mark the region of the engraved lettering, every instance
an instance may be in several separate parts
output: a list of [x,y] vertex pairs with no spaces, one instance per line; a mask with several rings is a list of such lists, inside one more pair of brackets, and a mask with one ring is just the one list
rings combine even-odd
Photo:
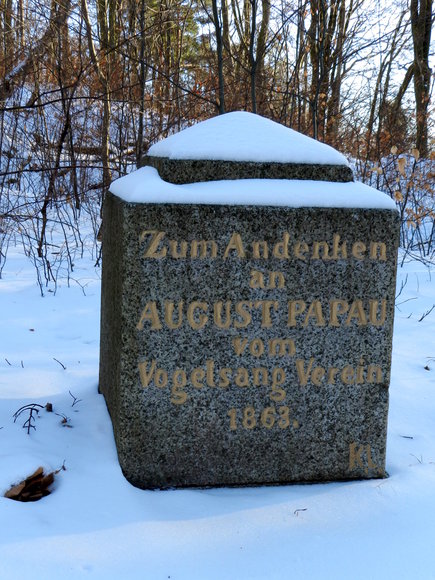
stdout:
[[332,252],[331,259],[335,260],[342,259],[346,259],[347,257],[347,243],[343,242],[340,247],[340,235],[338,234],[334,234],[333,239],[333,247]]
[[335,378],[339,371],[339,369],[335,367],[330,367],[328,370],[327,382],[330,384],[335,384]]
[[[169,240],[169,247],[171,256],[175,259],[179,259],[186,258],[187,256],[188,243],[185,241],[178,242],[175,240]],[[178,246],[180,246],[180,250],[178,250]]]
[[273,272],[269,272],[269,283],[267,287],[267,289],[283,288],[285,287],[285,279],[283,273],[278,271],[271,271]]
[[386,318],[386,300],[381,300],[381,311],[378,319],[379,304],[379,300],[369,300],[369,317],[371,324],[378,327],[382,326],[385,322]]
[[[256,367],[252,369],[253,378],[253,382],[254,386],[261,386],[259,385],[267,386],[268,384],[268,372],[266,368],[264,367]],[[261,378],[260,380],[260,376],[261,374]]]
[[294,254],[296,258],[301,260],[306,261],[306,255],[309,251],[309,248],[307,243],[303,242],[297,242],[294,246]]
[[363,308],[362,300],[355,300],[352,304],[349,310],[348,316],[345,323],[346,327],[350,325],[353,319],[356,319],[359,326],[363,326],[367,325],[367,320],[365,312]]
[[314,362],[313,356],[310,360],[306,372],[305,370],[304,361],[300,359],[296,360],[296,367],[299,380],[299,381],[302,386],[306,386],[308,382]]
[[383,375],[382,370],[379,366],[371,364],[368,366],[367,373],[367,381],[370,383],[378,383],[376,384],[382,383],[383,379]]
[[357,468],[364,468],[363,460],[362,455],[365,450],[365,446],[361,446],[361,445],[357,447],[357,443],[351,443],[349,446],[349,470],[351,471]]
[[225,388],[229,386],[232,373],[232,369],[230,368],[223,368],[219,370],[219,378],[220,376],[219,387]]
[[[329,246],[327,242],[321,241],[317,241],[313,243],[313,247],[312,258],[315,259],[319,259],[328,260],[330,259],[329,254]],[[322,258],[320,255],[320,250],[322,250]]]
[[146,230],[141,233],[140,238],[140,242],[143,242],[148,235],[152,236],[149,244],[143,256],[146,258],[160,259],[166,256],[167,252],[166,246],[157,251],[160,243],[167,233],[154,230]]
[[242,367],[237,369],[235,378],[235,382],[237,386],[241,387],[245,387],[249,386],[249,377],[247,369]]
[[242,424],[245,429],[253,429],[256,425],[257,423],[255,415],[255,409],[252,407],[246,407],[243,412],[243,415]]
[[261,328],[268,328],[272,326],[271,315],[271,309],[277,310],[279,305],[278,301],[266,300],[261,301],[255,301],[255,308],[261,308],[262,316]]
[[236,310],[236,314],[240,316],[242,320],[234,320],[234,328],[245,328],[252,322],[252,317],[250,311],[252,307],[252,301],[241,301],[236,303],[235,310]]
[[329,325],[334,327],[338,327],[341,323],[338,319],[338,315],[342,315],[347,313],[349,309],[349,306],[347,302],[343,300],[330,300],[330,316]]
[[233,347],[237,356],[241,356],[243,353],[245,349],[248,342],[248,339],[243,339],[239,337],[235,337],[232,342],[233,343]]
[[348,365],[343,368],[343,369],[341,373],[341,379],[343,383],[347,385],[354,384],[355,380],[355,375],[353,367],[349,365]]
[[214,379],[214,361],[210,359],[206,361],[206,379],[207,385],[213,387],[215,386]]
[[366,244],[360,241],[358,241],[353,244],[352,249],[352,256],[357,259],[360,260],[364,260],[367,248]]
[[[368,471],[373,469],[378,470],[377,465],[373,461],[371,453],[371,445],[361,445],[354,442],[349,444],[349,470],[352,471],[356,469],[363,469],[366,474],[368,474]],[[367,467],[365,464],[364,458],[367,462]]]
[[317,366],[319,367],[314,368],[311,374],[311,379],[312,383],[316,386],[321,386],[324,377],[326,373],[326,371],[323,367]]
[[[236,232],[232,233],[223,253],[219,251],[218,243],[214,240],[192,240],[192,241],[168,239],[166,231],[150,230],[143,230],[138,238],[141,244],[149,238],[143,256],[148,259],[161,259],[167,257],[179,260],[189,258],[193,259],[240,258],[246,258],[245,244],[240,233]],[[266,240],[253,240],[248,243],[254,260],[267,260],[273,257],[282,260],[288,260],[293,257],[302,261],[307,261],[310,257],[314,260],[320,260],[327,261],[348,259],[348,245],[347,241],[341,241],[339,233],[334,233],[331,241],[321,240],[315,240],[310,243],[296,239],[290,249],[290,236],[289,232],[284,232],[281,239],[270,245]],[[357,260],[364,260],[367,256],[372,260],[387,261],[386,243],[378,241],[364,242],[358,239],[350,246],[350,255]]]
[[311,317],[315,318],[316,326],[325,326],[325,321],[323,315],[322,308],[321,304],[319,300],[314,300],[310,305],[304,320],[303,325],[305,328],[308,324]]
[[265,288],[264,279],[264,275],[262,272],[255,270],[251,270],[250,277],[250,287],[254,289],[263,289]]
[[289,259],[289,253],[288,246],[290,237],[288,233],[289,232],[285,232],[283,236],[283,240],[281,242],[277,242],[274,247],[273,252],[273,257],[280,259]]
[[362,357],[359,362],[359,366],[357,366],[356,379],[356,384],[363,384],[364,382],[364,365],[364,361]]
[[[308,363],[300,358],[295,361],[298,378],[301,386],[305,386],[310,382],[316,386],[320,386],[324,383],[334,385],[338,379],[345,385],[362,384],[366,382],[379,384],[382,383],[383,375],[381,367],[377,365],[370,364],[365,368],[363,359],[360,360],[359,366],[355,367],[349,364],[341,368],[335,367],[330,367],[326,369],[320,365],[314,366],[314,358],[312,357]],[[366,370],[366,376],[364,376]]]
[[286,391],[280,387],[285,381],[286,375],[284,369],[280,368],[274,368],[272,371],[272,375],[271,392],[270,397],[273,401],[277,402],[281,402],[285,399],[286,395]]
[[187,383],[187,379],[186,372],[181,369],[177,369],[173,374],[173,385],[171,391],[171,396],[170,400],[172,404],[180,405],[187,401],[187,393],[183,390]]
[[[254,289],[268,289],[285,288],[285,279],[283,273],[278,271],[274,271],[264,274],[260,271],[252,270],[250,276],[250,287]],[[265,276],[268,276],[269,281],[266,284],[265,280]]]
[[[198,257],[203,259],[209,257],[216,258],[218,249],[216,242],[213,240],[192,240],[191,245],[190,254],[193,259]],[[209,250],[210,248],[210,254]]]
[[269,340],[269,357],[278,356],[293,356],[296,352],[295,344],[293,339],[285,339],[275,338]]
[[231,302],[226,300],[225,305],[225,321],[222,321],[222,310],[223,302],[219,301],[214,304],[214,324],[220,328],[227,329],[231,326]]
[[163,369],[157,369],[154,374],[154,382],[156,386],[157,387],[162,388],[166,387],[166,386],[168,382],[168,373]]
[[162,326],[158,315],[156,303],[155,301],[147,302],[147,303],[143,310],[138,323],[135,328],[140,331],[143,330],[144,324],[147,320],[151,322],[151,330],[161,330]]
[[148,365],[148,361],[140,361],[138,366],[140,375],[141,383],[144,388],[148,387],[151,381],[155,371],[156,367],[156,359],[151,362],[150,370],[148,372],[147,369]]
[[227,246],[224,253],[223,258],[227,259],[231,251],[236,251],[237,257],[241,258],[245,258],[246,256],[241,236],[237,233],[233,233]]
[[269,250],[268,245],[266,241],[254,241],[252,244],[252,251],[253,257],[254,259],[258,259],[262,258],[267,259],[269,256]]
[[171,329],[177,329],[181,326],[183,319],[183,307],[184,301],[178,302],[177,322],[174,322],[173,318],[174,312],[174,302],[169,301],[165,301],[165,315],[164,319],[167,326]]
[[370,245],[370,259],[375,260],[386,261],[387,259],[386,251],[386,247],[385,243],[379,242],[371,242]]
[[253,339],[250,344],[249,347],[250,352],[252,356],[259,357],[264,353],[264,344],[262,340],[260,339]]
[[205,372],[204,369],[200,368],[194,368],[191,374],[191,379],[192,385],[196,388],[202,388],[204,385],[203,380],[205,376]]
[[193,330],[198,330],[204,327],[208,320],[208,316],[205,314],[199,314],[194,311],[201,310],[207,313],[208,307],[207,303],[203,302],[193,301],[189,306],[187,312],[187,318],[190,325]]

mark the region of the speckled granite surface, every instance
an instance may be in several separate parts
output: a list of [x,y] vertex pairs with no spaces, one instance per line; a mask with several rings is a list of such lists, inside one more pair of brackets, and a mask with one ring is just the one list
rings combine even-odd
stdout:
[[104,212],[100,390],[105,396],[112,419],[121,467],[128,480],[140,488],[269,484],[302,481],[323,481],[384,476],[398,225],[397,213],[387,210],[375,210],[128,204],[108,193]]
[[218,161],[212,160],[182,160],[151,156],[143,156],[140,166],[151,166],[157,169],[161,178],[165,181],[178,184],[222,180],[239,179],[293,179],[346,182],[353,181],[352,169],[344,165],[296,164],[287,163]]

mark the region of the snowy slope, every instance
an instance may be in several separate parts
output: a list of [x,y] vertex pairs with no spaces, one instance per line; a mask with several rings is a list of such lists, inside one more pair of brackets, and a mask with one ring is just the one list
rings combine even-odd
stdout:
[[[41,299],[32,266],[18,250],[11,249],[0,285],[0,317],[3,331],[0,336],[0,494],[41,466],[51,470],[66,466],[57,476],[52,494],[36,503],[18,503],[0,496],[0,579],[12,580],[28,577],[36,580],[69,579],[197,580],[378,579],[435,579],[433,556],[435,548],[435,362],[434,330],[435,310],[419,322],[420,317],[435,303],[435,277],[419,262],[408,263],[399,272],[399,284],[407,278],[396,309],[387,463],[390,479],[355,482],[261,488],[160,491],[140,491],[127,483],[120,472],[109,418],[102,395],[97,394],[100,282],[91,260],[78,261],[75,276],[85,287],[60,285],[56,295],[49,293]],[[35,429],[28,436],[19,419],[15,424],[11,415],[21,406],[33,402],[43,405],[50,401],[58,415],[41,410]],[[82,400],[73,406],[70,393]]]

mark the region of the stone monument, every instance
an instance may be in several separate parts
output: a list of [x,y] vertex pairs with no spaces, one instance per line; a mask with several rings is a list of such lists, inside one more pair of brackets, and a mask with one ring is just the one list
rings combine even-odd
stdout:
[[105,397],[113,424],[120,464],[127,479],[139,488],[279,484],[384,477],[387,420],[399,221],[394,203],[386,195],[354,181],[346,159],[334,149],[250,113],[232,113],[197,124],[151,147],[141,169],[113,183],[104,206],[100,377],[99,388]]

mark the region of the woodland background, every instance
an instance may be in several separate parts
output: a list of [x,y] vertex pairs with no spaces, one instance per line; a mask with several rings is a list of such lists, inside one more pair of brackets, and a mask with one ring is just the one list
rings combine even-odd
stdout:
[[90,250],[99,266],[100,246],[97,241],[103,195],[112,180],[134,169],[150,145],[165,136],[211,116],[235,110],[246,110],[258,113],[340,149],[351,161],[356,178],[387,192],[396,202],[402,218],[401,244],[406,255],[431,263],[435,260],[434,131],[431,95],[433,90],[431,33],[434,18],[432,0],[188,0],[0,0],[0,276],[10,244],[21,244],[35,265],[41,292],[56,286],[59,273],[73,277],[75,258]]

